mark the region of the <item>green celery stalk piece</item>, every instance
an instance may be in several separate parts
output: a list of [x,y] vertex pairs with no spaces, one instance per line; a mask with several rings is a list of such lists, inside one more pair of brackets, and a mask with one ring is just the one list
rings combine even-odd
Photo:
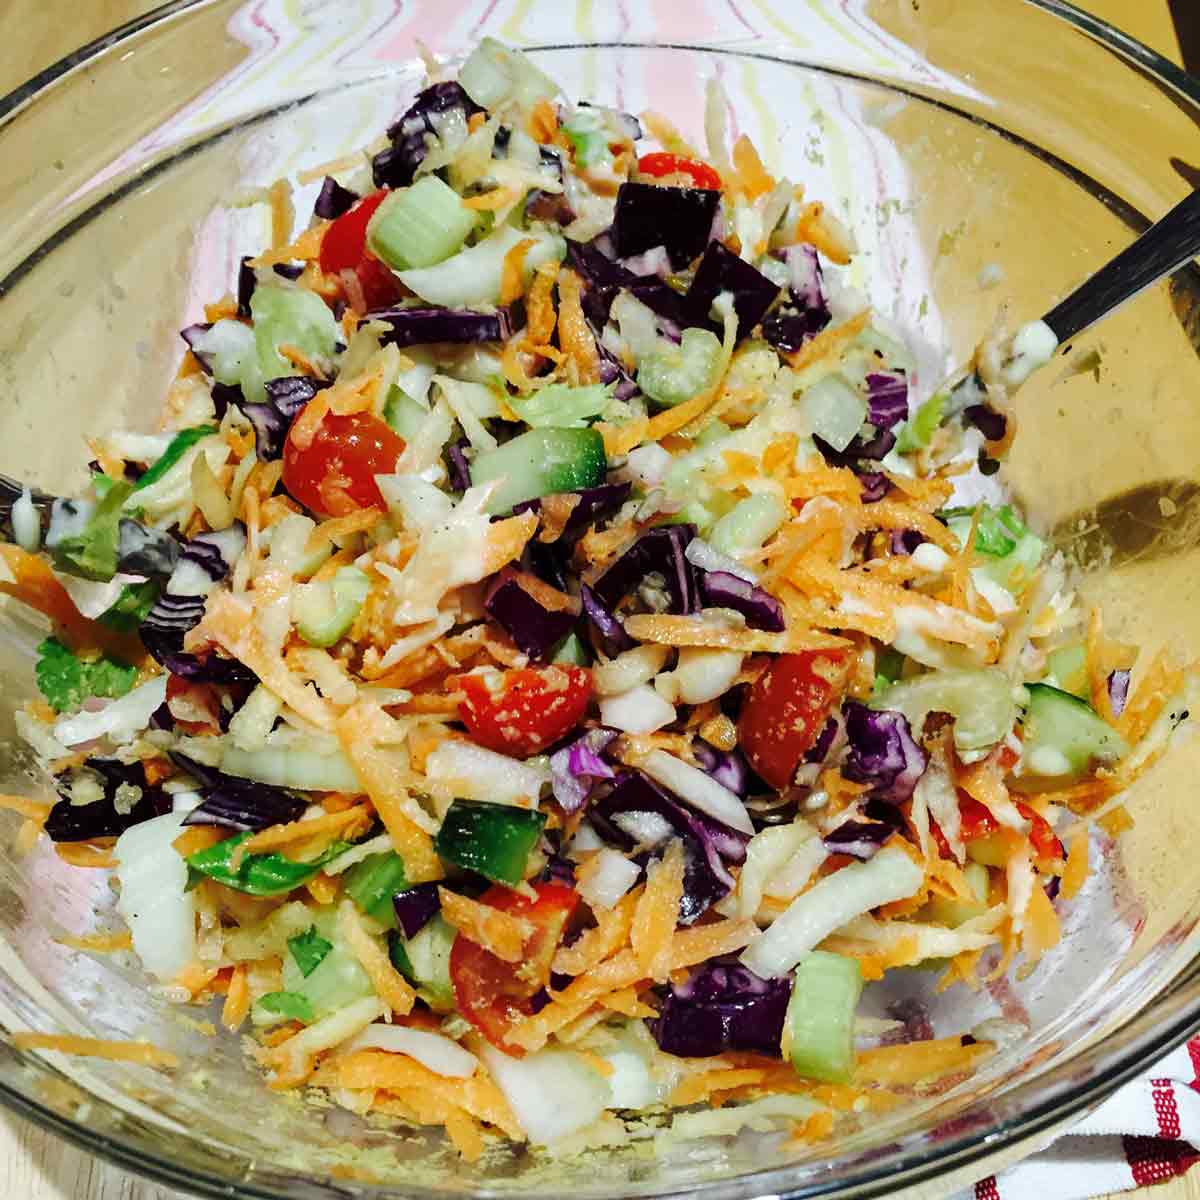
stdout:
[[856,959],[822,951],[811,951],[795,968],[792,994],[786,1017],[784,1041],[793,1066],[802,1077],[843,1084],[851,1078],[854,1065],[853,1035],[855,1015],[863,984],[861,969]]

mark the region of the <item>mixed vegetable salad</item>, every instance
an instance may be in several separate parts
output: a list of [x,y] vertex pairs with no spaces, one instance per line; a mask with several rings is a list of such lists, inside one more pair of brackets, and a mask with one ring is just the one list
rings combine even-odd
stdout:
[[[745,135],[728,144],[719,89],[710,89],[703,154],[662,117],[567,102],[529,59],[487,40],[451,79],[430,84],[374,148],[329,166],[311,219],[297,235],[289,183],[268,188],[274,243],[239,265],[236,290],[193,326],[157,432],[93,437],[89,498],[10,497],[7,593],[51,619],[20,730],[54,777],[57,803],[5,798],[75,868],[113,868],[132,947],[157,987],[184,1004],[218,1003],[227,1029],[247,1029],[271,1088],[321,1088],[350,1109],[441,1127],[468,1159],[503,1139],[557,1147],[619,1136],[618,1114],[653,1113],[679,1137],[775,1125],[802,1139],[826,1136],[840,1113],[874,1111],[971,1069],[991,1048],[965,1031],[938,1039],[855,1017],[862,987],[901,967],[941,962],[941,988],[1028,969],[1059,942],[1059,910],[1087,879],[1089,822],[1116,833],[1129,823],[1120,794],[1164,750],[1190,679],[1164,657],[1139,665],[1074,598],[1064,566],[989,482],[1015,431],[1003,385],[980,356],[981,388],[918,395],[910,350],[843,281],[854,240],[822,203],[768,172]],[[95,950],[130,945],[120,933],[94,938]]]

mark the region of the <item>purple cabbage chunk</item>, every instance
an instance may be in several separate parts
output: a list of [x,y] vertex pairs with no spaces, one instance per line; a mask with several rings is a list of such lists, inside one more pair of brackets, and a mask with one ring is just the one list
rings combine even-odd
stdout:
[[314,205],[314,216],[321,219],[332,220],[344,214],[361,198],[353,191],[342,186],[332,176],[324,176],[321,188]]
[[685,983],[673,987],[663,1003],[659,1017],[646,1023],[660,1048],[665,1052],[682,1057],[709,1057],[732,1049],[779,1056],[784,1023],[791,994],[791,977],[765,980],[735,960],[714,960],[699,967]]
[[633,648],[637,643],[626,633],[620,620],[609,608],[602,603],[591,588],[582,583],[580,590],[580,597],[584,616],[597,637],[601,647],[610,658],[622,652]]
[[556,799],[566,814],[573,814],[584,806],[597,780],[615,779],[616,771],[603,759],[602,754],[617,736],[616,731],[602,727],[590,730],[577,739],[558,750],[550,756],[551,786]]
[[708,244],[714,218],[719,207],[720,192],[708,189],[672,187],[628,181],[621,185],[618,194],[612,232],[617,256],[624,259],[640,253],[660,244],[664,245],[674,267],[680,270],[703,252]]
[[411,185],[417,169],[428,154],[427,136],[437,136],[434,118],[455,108],[461,109],[465,120],[475,113],[483,111],[455,80],[434,84],[420,92],[412,105],[386,132],[391,144],[372,159],[372,174],[376,188],[397,188]]
[[1007,431],[1007,419],[1005,415],[996,411],[984,403],[969,406],[963,410],[963,416],[967,423],[978,428],[986,440],[992,442],[1002,441]]
[[700,591],[707,606],[733,609],[743,615],[749,627],[770,632],[783,632],[786,627],[781,603],[763,589],[729,572],[721,571],[707,571],[700,574]]
[[788,265],[791,277],[788,301],[762,322],[763,338],[781,352],[790,353],[799,349],[830,323],[832,318],[824,289],[822,274],[816,249],[808,244],[788,248],[779,255]]
[[468,439],[462,438],[457,441],[449,444],[446,448],[445,454],[449,480],[452,490],[460,492],[464,492],[470,488],[471,483],[469,463],[465,454],[465,448],[470,445]]
[[907,718],[898,711],[872,709],[852,700],[843,706],[849,750],[841,770],[847,779],[871,785],[873,796],[897,804],[909,800],[928,763],[927,754],[913,738]]
[[402,349],[414,345],[437,343],[470,344],[506,341],[513,333],[508,310],[501,309],[488,313],[469,310],[438,307],[400,307],[370,314],[373,321],[382,321],[392,328],[380,337],[381,344],[393,343]]
[[281,458],[288,432],[294,420],[318,391],[331,385],[326,382],[299,375],[276,378],[265,382],[267,401],[250,403],[238,398],[235,402],[254,428],[257,458],[261,461],[273,461]]
[[755,776],[748,762],[740,750],[720,751],[698,737],[692,744],[692,752],[701,768],[718,783],[743,798],[750,794]]
[[1110,708],[1114,718],[1119,718],[1124,711],[1128,698],[1131,676],[1131,672],[1127,669],[1115,669],[1107,676],[1106,687]]
[[698,321],[707,323],[712,304],[721,292],[731,292],[738,319],[738,337],[748,336],[761,321],[779,294],[780,288],[750,264],[728,249],[720,241],[711,241],[705,250],[686,297],[687,304]]
[[687,614],[697,611],[699,598],[694,568],[685,555],[686,548],[696,535],[695,526],[688,524],[659,526],[644,533],[592,586],[595,595],[606,608],[613,609],[651,573],[661,576],[669,601],[669,612]]
[[418,884],[396,893],[393,898],[393,905],[399,926],[405,938],[412,939],[440,910],[440,902],[437,882],[428,882]]
[[[160,787],[147,783],[143,762],[124,763],[114,758],[93,757],[85,760],[84,767],[100,776],[104,795],[87,805],[72,804],[68,785],[61,776],[56,785],[62,798],[53,805],[43,827],[53,842],[70,842],[102,837],[116,837],[135,825],[171,811],[172,800]],[[118,798],[118,789],[124,785],[126,791]]]
[[485,611],[510,634],[518,647],[532,660],[544,660],[554,646],[568,634],[576,621],[576,615],[568,610],[552,610],[545,607],[522,586],[514,571],[506,570],[498,574],[488,591],[484,605]]
[[183,825],[213,825],[240,831],[260,830],[273,825],[299,820],[309,803],[304,797],[276,786],[228,775],[178,752],[168,752],[175,763],[198,780],[203,801],[186,816]]

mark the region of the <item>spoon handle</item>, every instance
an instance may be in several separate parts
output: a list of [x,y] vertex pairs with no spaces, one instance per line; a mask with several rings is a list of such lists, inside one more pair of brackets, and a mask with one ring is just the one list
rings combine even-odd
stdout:
[[1200,189],[1193,192],[1139,238],[1094,274],[1044,316],[1043,320],[1063,344],[1160,279],[1174,272],[1200,254]]

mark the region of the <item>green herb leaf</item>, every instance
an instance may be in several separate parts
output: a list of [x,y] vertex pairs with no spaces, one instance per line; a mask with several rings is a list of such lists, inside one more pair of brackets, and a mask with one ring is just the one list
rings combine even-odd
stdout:
[[137,672],[135,668],[106,657],[90,660],[80,659],[56,638],[48,638],[38,646],[39,659],[36,666],[37,685],[49,704],[58,712],[77,709],[88,697],[118,698],[129,692],[136,682]]
[[288,947],[302,975],[306,978],[316,969],[332,949],[332,944],[318,933],[314,924],[305,932],[288,939]]
[[[133,485],[124,479],[111,483],[95,507],[83,528],[76,533],[47,539],[46,548],[58,568],[66,573],[97,581],[109,581],[116,572],[119,541],[119,522],[122,515],[122,506],[133,490]],[[52,521],[50,532],[51,536],[57,532]]]
[[266,993],[256,1002],[256,1006],[266,1013],[275,1014],[290,1020],[297,1020],[309,1025],[314,1019],[313,1010],[309,999],[300,993],[285,991]]

